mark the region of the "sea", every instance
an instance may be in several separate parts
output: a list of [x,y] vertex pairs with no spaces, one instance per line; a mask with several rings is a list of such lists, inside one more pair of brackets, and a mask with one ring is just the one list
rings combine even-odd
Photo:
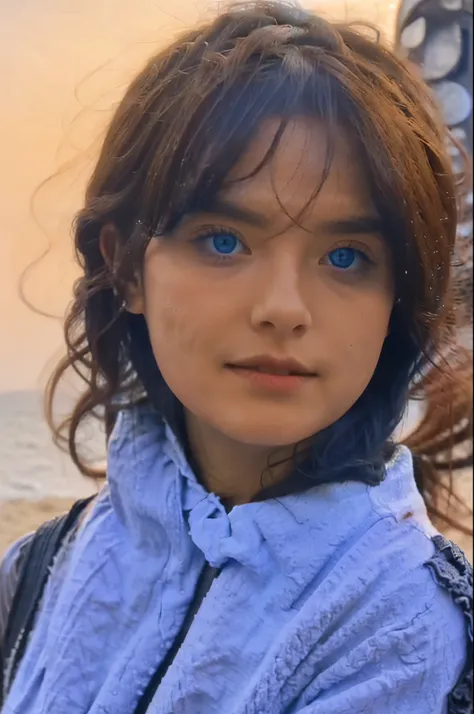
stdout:
[[[37,500],[49,497],[68,498],[78,498],[85,497],[97,491],[97,485],[93,480],[83,477],[71,462],[70,458],[54,444],[43,413],[42,393],[38,390],[4,392],[0,394],[0,502],[19,499]],[[83,447],[95,462],[103,460],[105,449],[105,438],[101,429],[97,426],[89,429],[82,439]],[[67,406],[65,402],[58,412],[65,413]]]

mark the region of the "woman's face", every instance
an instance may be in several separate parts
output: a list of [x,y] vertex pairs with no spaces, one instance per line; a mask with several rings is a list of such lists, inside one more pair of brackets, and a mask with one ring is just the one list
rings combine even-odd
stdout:
[[[387,333],[394,298],[388,250],[379,232],[379,223],[360,160],[348,137],[341,131],[328,178],[317,198],[300,214],[321,182],[326,150],[325,129],[316,123],[296,119],[286,130],[274,159],[254,177],[229,185],[204,212],[187,216],[169,236],[151,240],[145,258],[142,290],[131,299],[130,310],[145,314],[156,362],[169,387],[194,417],[238,442],[260,446],[283,446],[296,443],[326,428],[345,414],[364,391],[374,372]],[[268,120],[235,167],[230,178],[246,177],[266,153],[278,124]]]

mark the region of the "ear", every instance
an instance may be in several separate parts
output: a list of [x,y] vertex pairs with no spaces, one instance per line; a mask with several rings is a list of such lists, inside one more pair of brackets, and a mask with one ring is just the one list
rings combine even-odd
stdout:
[[144,296],[141,276],[135,275],[130,279],[124,279],[120,277],[119,271],[122,266],[123,254],[123,246],[124,242],[120,235],[119,231],[113,223],[107,223],[102,227],[99,237],[99,245],[102,256],[106,264],[115,280],[115,284],[120,286],[120,294],[124,299],[126,311],[135,314],[144,314]]

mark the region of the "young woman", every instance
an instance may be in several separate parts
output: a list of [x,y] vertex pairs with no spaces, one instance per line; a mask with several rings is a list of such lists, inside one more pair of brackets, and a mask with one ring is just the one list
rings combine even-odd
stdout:
[[[67,357],[51,379],[49,405],[62,376],[73,367],[87,386],[70,419],[59,430],[81,472],[94,475],[76,445],[79,426],[95,414],[106,421],[108,436],[107,483],[61,542],[38,605],[4,660],[4,714],[363,714],[456,714],[471,711],[472,572],[461,552],[437,532],[426,511],[436,515],[450,446],[468,437],[470,362],[458,354],[443,360],[452,331],[450,264],[457,223],[456,188],[445,146],[445,133],[424,87],[393,54],[363,34],[284,4],[266,3],[236,7],[186,35],[152,59],[129,88],[111,124],[75,226],[76,248],[82,272],[66,322]],[[452,418],[423,423],[414,439],[415,469],[409,449],[391,442],[412,385],[430,390],[433,362],[453,396]],[[3,568],[5,640],[9,634],[13,590],[24,541],[12,550]]]

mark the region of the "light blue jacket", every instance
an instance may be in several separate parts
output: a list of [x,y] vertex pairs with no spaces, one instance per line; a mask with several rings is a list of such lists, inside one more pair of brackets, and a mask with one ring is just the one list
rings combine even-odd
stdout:
[[133,714],[139,698],[176,637],[188,609],[205,561],[221,569],[198,611],[185,640],[155,694],[148,714],[446,714],[449,694],[461,676],[467,652],[466,615],[436,577],[436,533],[429,522],[413,478],[410,453],[401,447],[388,465],[386,479],[376,488],[357,483],[328,485],[273,500],[237,506],[227,513],[217,497],[197,483],[172,432],[150,411],[143,408],[120,416],[110,443],[107,484],[79,535],[58,556],[46,589],[40,615],[4,709],[5,714]]

